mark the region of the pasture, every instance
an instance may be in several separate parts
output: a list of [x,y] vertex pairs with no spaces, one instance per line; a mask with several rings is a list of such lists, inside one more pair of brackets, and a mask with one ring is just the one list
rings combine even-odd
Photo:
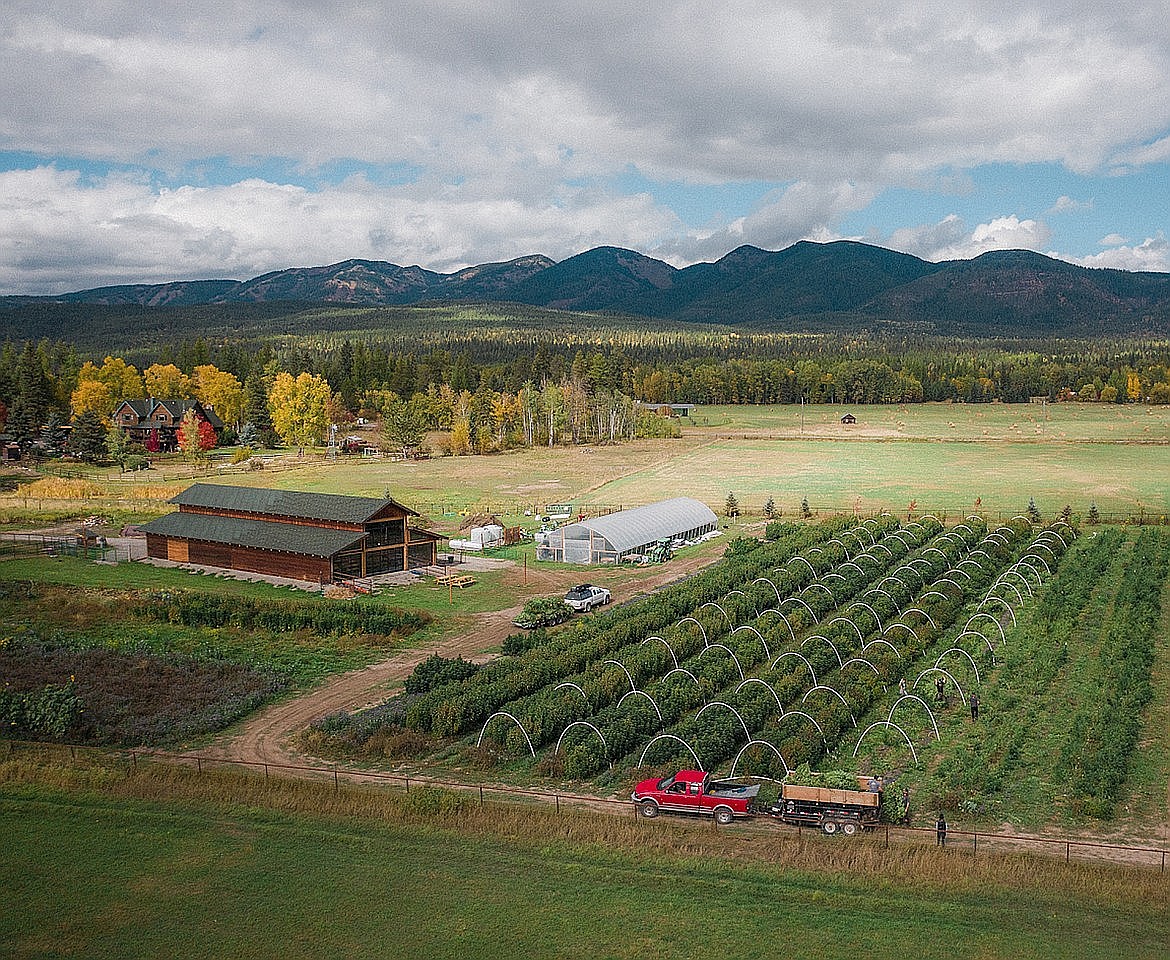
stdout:
[[[1067,504],[1082,517],[1093,502],[1103,516],[1156,519],[1170,512],[1170,407],[1066,403],[970,405],[699,407],[676,440],[642,440],[611,446],[539,448],[485,456],[451,457],[411,462],[359,459],[297,461],[281,453],[275,470],[222,474],[224,482],[373,496],[388,492],[444,531],[458,526],[461,511],[482,507],[515,517],[553,502],[622,508],[680,495],[695,496],[719,511],[732,491],[746,514],[758,514],[769,495],[786,516],[794,515],[805,497],[815,512],[904,512],[916,500],[919,512],[944,511],[953,517],[980,510],[1005,519],[1023,510],[1031,496],[1048,518]],[[217,477],[215,468],[196,475],[185,464],[163,461],[149,480],[108,471],[93,474],[103,492],[83,499],[30,498],[19,493],[0,495],[0,517],[27,525],[34,516],[103,512],[124,518],[159,513],[172,486]],[[859,417],[856,426],[838,422],[844,411]]]

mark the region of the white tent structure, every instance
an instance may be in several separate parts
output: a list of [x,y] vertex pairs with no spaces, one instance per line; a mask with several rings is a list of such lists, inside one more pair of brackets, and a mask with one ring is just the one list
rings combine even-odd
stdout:
[[716,529],[718,521],[713,511],[705,504],[692,498],[680,497],[568,525],[546,535],[545,542],[538,546],[538,559],[587,564],[614,563],[631,554],[641,554],[661,540],[691,540]]

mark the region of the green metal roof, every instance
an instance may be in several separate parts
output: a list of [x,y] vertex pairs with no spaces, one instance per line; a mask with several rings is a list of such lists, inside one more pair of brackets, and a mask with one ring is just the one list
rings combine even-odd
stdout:
[[179,505],[253,513],[301,519],[357,523],[364,523],[390,504],[415,517],[417,513],[389,498],[385,499],[203,483],[196,483],[170,500]]
[[148,522],[140,527],[145,533],[213,543],[235,545],[312,557],[328,558],[347,548],[357,545],[365,537],[365,533],[352,530],[341,530],[270,521],[222,517],[193,513],[176,512]]

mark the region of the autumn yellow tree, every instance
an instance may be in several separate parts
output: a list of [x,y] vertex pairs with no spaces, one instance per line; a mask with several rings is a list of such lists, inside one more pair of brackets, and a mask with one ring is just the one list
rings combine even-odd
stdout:
[[[72,392],[71,401],[72,414],[76,417],[86,413],[95,413],[103,420],[109,420],[113,410],[114,402],[109,389],[107,385],[98,379],[79,379],[77,388]],[[86,365],[92,367],[92,362]]]
[[212,408],[224,423],[237,423],[242,418],[245,404],[245,391],[237,377],[228,371],[221,371],[213,364],[207,364],[194,367],[193,387],[195,395],[205,406]]
[[[143,398],[145,389],[142,378],[136,367],[126,363],[121,357],[106,356],[101,367],[96,369],[96,378],[108,386],[114,406],[123,400]],[[92,367],[92,364],[85,364],[79,374],[79,383],[87,367]]]
[[174,364],[164,364],[154,363],[143,372],[145,389],[148,396],[160,399],[185,399],[191,396],[192,381]]
[[276,377],[269,395],[269,408],[274,429],[289,446],[297,446],[302,454],[305,446],[321,444],[328,424],[326,408],[332,393],[329,383],[322,378],[303,372],[295,378],[287,372],[281,372]]

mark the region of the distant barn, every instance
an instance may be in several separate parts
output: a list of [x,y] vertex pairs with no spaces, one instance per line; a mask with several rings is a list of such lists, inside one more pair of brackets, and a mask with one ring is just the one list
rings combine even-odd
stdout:
[[409,525],[416,512],[389,498],[372,498],[197,483],[171,500],[180,510],[143,525],[149,557],[323,583],[412,569],[435,564],[438,535]]
[[846,413],[840,420],[841,424],[856,424],[857,420],[855,416],[850,413]]

